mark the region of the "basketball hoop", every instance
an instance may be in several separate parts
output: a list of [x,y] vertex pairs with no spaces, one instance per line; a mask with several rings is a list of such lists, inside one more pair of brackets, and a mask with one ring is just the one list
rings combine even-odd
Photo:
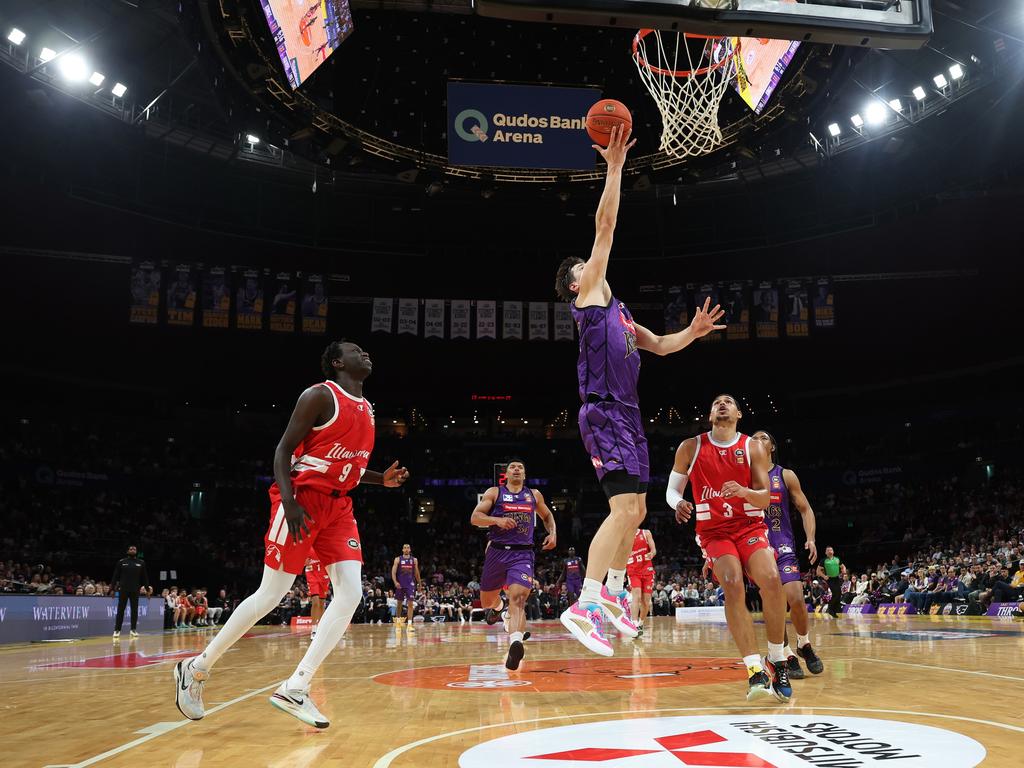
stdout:
[[[705,155],[722,145],[723,139],[718,120],[719,107],[730,82],[736,73],[735,58],[738,52],[739,38],[706,36],[684,33],[664,33],[651,29],[641,29],[634,38],[632,47],[634,60],[641,78],[659,108],[663,122],[660,150],[676,158]],[[648,44],[650,37],[657,41],[656,47]]]

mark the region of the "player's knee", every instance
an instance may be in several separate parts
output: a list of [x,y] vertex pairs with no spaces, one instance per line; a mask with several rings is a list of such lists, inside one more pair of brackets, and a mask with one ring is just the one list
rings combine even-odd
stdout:
[[760,578],[756,579],[757,586],[763,594],[775,595],[782,592],[782,585],[777,570],[760,573]]

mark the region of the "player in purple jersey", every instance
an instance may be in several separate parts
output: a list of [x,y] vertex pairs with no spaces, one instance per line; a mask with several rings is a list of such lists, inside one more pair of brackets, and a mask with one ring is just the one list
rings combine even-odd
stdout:
[[603,620],[607,620],[628,638],[637,636],[624,586],[625,566],[632,549],[634,534],[646,515],[646,494],[649,477],[649,459],[637,395],[641,348],[662,356],[684,349],[696,339],[726,326],[715,324],[725,314],[718,305],[711,309],[709,299],[698,309],[689,327],[675,334],[658,336],[634,321],[626,305],[614,297],[606,276],[619,204],[622,169],[629,149],[633,146],[629,132],[613,128],[607,148],[594,146],[607,163],[606,183],[595,217],[596,234],[589,261],[574,256],[563,260],[556,273],[555,290],[570,306],[581,336],[578,363],[579,394],[582,402],[578,420],[584,445],[609,501],[611,512],[594,535],[587,558],[588,570],[579,600],[562,613],[561,622],[587,649],[605,656],[613,655],[613,648],[603,633]]
[[[417,587],[421,584],[421,578],[418,566],[418,559],[411,555],[411,545],[405,543],[402,548],[402,554],[394,559],[391,572],[392,580],[395,586],[395,594],[397,602],[396,621],[396,628],[400,628],[404,622],[408,632],[414,631],[413,614]],[[405,605],[405,615],[403,618],[403,601]]]
[[526,473],[524,462],[512,461],[506,466],[506,485],[486,490],[471,516],[471,524],[488,529],[488,541],[480,583],[481,608],[498,610],[502,604],[501,593],[504,586],[509,600],[507,627],[510,643],[505,666],[512,670],[517,669],[525,653],[523,643],[526,624],[525,605],[534,583],[534,561],[533,542],[536,516],[540,517],[548,533],[541,549],[552,550],[557,544],[555,520],[541,493],[525,486]]
[[769,471],[770,504],[764,515],[769,534],[769,542],[775,551],[778,568],[798,641],[795,655],[787,642],[783,651],[787,657],[790,678],[802,679],[804,675],[797,656],[802,657],[813,674],[820,674],[825,668],[810,643],[808,613],[804,597],[796,541],[790,518],[790,501],[795,506],[801,517],[806,539],[805,546],[812,566],[818,559],[815,542],[816,524],[814,512],[802,489],[796,473],[775,463],[777,456],[777,446],[772,434],[760,429],[751,437],[762,442],[772,461]]
[[563,565],[563,571],[556,584],[565,584],[569,604],[575,603],[582,589],[583,581],[586,574],[586,569],[582,561],[577,555],[574,547],[570,547]]

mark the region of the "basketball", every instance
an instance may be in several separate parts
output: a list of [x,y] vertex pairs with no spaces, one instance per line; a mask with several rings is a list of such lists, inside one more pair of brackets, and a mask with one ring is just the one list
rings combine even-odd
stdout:
[[623,126],[628,132],[632,125],[632,117],[627,107],[621,102],[611,99],[602,99],[593,105],[588,112],[586,122],[587,131],[591,139],[600,146],[608,146],[611,130],[616,126]]

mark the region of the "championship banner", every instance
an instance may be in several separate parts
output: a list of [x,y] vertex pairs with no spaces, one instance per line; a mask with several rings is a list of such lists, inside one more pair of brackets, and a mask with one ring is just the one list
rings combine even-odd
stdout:
[[294,332],[296,316],[297,292],[292,273],[288,272],[278,272],[268,283],[272,286],[273,294],[270,315],[270,330],[278,332]]
[[165,312],[168,325],[179,326],[192,326],[195,320],[196,296],[196,280],[192,265],[188,264],[176,264],[171,269],[172,274],[166,290]]
[[681,285],[672,285],[665,288],[665,304],[664,313],[665,335],[680,332],[689,325],[689,295],[687,289]]
[[392,333],[393,325],[394,304],[392,298],[374,298],[372,310],[371,328],[371,332],[377,332]]
[[451,333],[450,337],[453,339],[459,338],[466,339],[470,339],[470,300],[451,300]]
[[505,301],[503,304],[503,326],[502,335],[503,339],[516,339],[521,340],[523,337],[523,303],[516,301]]
[[303,333],[320,334],[326,333],[328,308],[328,297],[326,293],[326,276],[322,274],[306,274],[303,279],[301,273],[298,277],[302,278],[303,296],[301,306],[301,329]]
[[203,328],[228,328],[230,324],[231,295],[228,280],[227,268],[221,266],[213,266],[205,269],[202,275],[201,324]]
[[819,278],[816,283],[813,301],[814,324],[815,328],[833,328],[835,324],[834,305],[834,288],[831,278]]
[[447,89],[448,162],[455,165],[594,170],[595,154],[585,126],[587,112],[601,97],[601,90],[594,88],[574,88],[449,81]]
[[569,304],[561,301],[554,304],[554,341],[574,341],[573,321]]
[[418,299],[412,298],[400,298],[398,302],[398,333],[403,334],[418,335],[419,325],[419,304]]
[[807,286],[801,281],[789,281],[786,290],[786,337],[807,337],[809,333],[809,300]]
[[482,300],[477,302],[477,307],[476,338],[481,339],[485,338],[496,339],[496,303],[492,300]]
[[722,322],[727,324],[725,336],[728,341],[744,341],[750,339],[749,282],[733,282],[724,287],[721,296],[723,308],[725,312]]
[[161,270],[153,261],[142,261],[132,263],[130,281],[130,307],[129,322],[139,324],[157,324],[160,297],[161,277]]
[[529,340],[549,340],[548,307],[548,302],[529,302]]
[[424,303],[424,336],[427,338],[444,338],[445,312],[445,303],[443,299],[426,299]]
[[753,291],[753,297],[756,337],[763,339],[779,339],[778,314],[778,305],[779,301],[778,290],[769,282],[762,282]]
[[[709,311],[713,310],[715,306],[720,304],[719,297],[719,289],[717,285],[709,283],[700,285],[699,289],[693,293],[693,303],[695,308],[703,308],[706,299],[710,298]],[[707,343],[717,343],[725,340],[725,335],[719,332],[711,332],[698,340]]]
[[256,330],[264,330],[264,291],[260,270],[253,268],[238,268],[241,272],[236,279],[237,288],[236,293],[235,313],[237,329]]

